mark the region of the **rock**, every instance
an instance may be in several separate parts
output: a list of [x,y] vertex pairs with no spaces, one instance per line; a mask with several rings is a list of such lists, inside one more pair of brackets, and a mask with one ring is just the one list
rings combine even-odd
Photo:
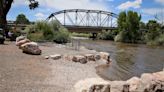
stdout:
[[125,89],[126,82],[124,81],[113,81],[109,84],[111,84],[111,91],[109,92],[125,92],[122,90],[126,90],[128,88],[126,87]]
[[164,81],[161,81],[157,82],[153,82],[148,85],[149,86],[145,88],[143,92],[164,92]]
[[85,59],[86,57],[87,61],[96,61],[94,55],[92,54],[85,54]]
[[[106,81],[100,78],[89,78],[87,79],[78,81],[74,86],[75,90],[75,92],[111,92],[106,90],[108,90],[108,86],[110,88],[109,82],[110,83],[109,81]],[[100,89],[101,91],[95,91],[96,88],[96,90]],[[102,91],[103,89],[105,91]]]
[[141,76],[142,85],[145,86],[149,84],[151,82],[155,80],[155,78],[152,74],[148,73],[143,73]]
[[85,56],[79,55],[75,55],[74,57],[73,55],[72,61],[77,62],[79,62],[83,64],[87,63],[87,58],[86,60]]
[[154,76],[156,81],[164,81],[164,71],[159,72],[153,73],[153,77]]
[[23,40],[27,38],[24,36],[20,36],[16,38],[16,43],[22,40]]
[[64,55],[64,59],[70,61],[72,61],[73,57],[74,56],[68,55]]
[[57,60],[62,58],[62,55],[60,54],[56,54],[54,55],[50,55],[50,58],[54,60]]
[[101,59],[101,58],[100,54],[95,54],[94,57],[96,61]]
[[100,52],[100,55],[102,59],[109,60],[110,58],[110,54],[106,52]]
[[28,42],[30,43],[26,43],[22,45],[21,44],[21,49],[22,49],[24,53],[35,55],[40,55],[41,54],[41,50],[39,48],[38,44],[34,42]]
[[30,42],[30,40],[28,39],[23,39],[25,40],[21,40],[17,42],[16,41],[16,46],[20,46],[19,47],[24,44]]
[[141,83],[141,79],[138,78],[138,77],[134,77],[126,81],[128,85],[129,83],[130,87],[129,91],[132,92],[137,90],[137,88],[138,90]]
[[49,56],[46,56],[43,58],[48,59],[49,59]]

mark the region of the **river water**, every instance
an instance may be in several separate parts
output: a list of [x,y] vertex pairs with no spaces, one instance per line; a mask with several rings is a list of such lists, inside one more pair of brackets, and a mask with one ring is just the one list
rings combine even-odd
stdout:
[[81,43],[84,46],[90,49],[93,49],[97,51],[103,51],[111,53],[112,63],[110,66],[106,65],[103,65],[96,67],[97,73],[100,76],[105,79],[112,80],[126,80],[134,76],[136,76],[140,77],[142,73],[148,73],[155,72],[163,70],[164,66],[164,46],[155,46],[153,47],[145,45],[139,44],[132,44],[118,43],[110,41],[106,41],[96,40],[95,41],[91,40],[82,40]]

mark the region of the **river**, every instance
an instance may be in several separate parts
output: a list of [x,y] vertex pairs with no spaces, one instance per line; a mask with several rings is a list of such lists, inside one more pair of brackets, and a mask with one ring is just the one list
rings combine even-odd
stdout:
[[164,68],[164,47],[162,46],[149,46],[141,44],[132,44],[118,43],[110,41],[94,40],[81,40],[81,44],[89,49],[93,49],[97,51],[103,51],[111,53],[112,63],[110,66],[104,65],[103,65],[96,67],[97,73],[100,76],[105,79],[112,80],[126,80],[134,76],[136,76],[140,77],[142,73],[148,73],[160,71]]

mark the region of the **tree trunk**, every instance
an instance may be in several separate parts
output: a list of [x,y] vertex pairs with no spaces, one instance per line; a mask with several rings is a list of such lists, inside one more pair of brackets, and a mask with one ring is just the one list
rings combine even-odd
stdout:
[[0,0],[0,28],[2,28],[4,32],[3,32],[7,38],[8,36],[8,32],[7,23],[7,19],[6,18],[7,14],[9,11],[11,7],[13,0]]
[[0,13],[0,28],[4,29],[3,30],[3,35],[9,36],[6,34],[8,33],[7,24],[6,15],[5,15],[2,13]]

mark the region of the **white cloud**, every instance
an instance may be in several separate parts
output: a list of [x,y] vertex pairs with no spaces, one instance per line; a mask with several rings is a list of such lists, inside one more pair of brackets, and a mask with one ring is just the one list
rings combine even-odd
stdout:
[[156,2],[161,4],[164,5],[164,0],[155,0]]
[[123,10],[130,8],[130,7],[135,8],[140,8],[141,6],[140,5],[142,4],[142,0],[134,0],[136,1],[131,2],[133,1],[128,1],[124,3],[123,3],[116,8]]
[[142,12],[142,13],[150,15],[153,15],[158,14],[164,12],[164,10],[163,10],[160,8],[146,8],[141,10]]
[[[44,6],[48,8],[52,8],[57,10],[70,9],[76,9],[74,8],[81,9],[91,9],[104,10],[108,10],[107,7],[106,2],[109,1],[114,1],[112,0],[38,0],[40,5],[40,6]],[[14,3],[14,5],[21,5],[28,4],[28,2],[24,2],[21,0],[15,0]]]
[[16,5],[14,6],[19,5],[25,5],[29,4],[28,0],[14,0],[13,5]]
[[40,2],[39,0],[40,4],[48,7],[58,9],[56,10],[71,9],[77,8],[80,9],[94,9],[107,10],[105,3],[98,1],[100,0],[95,0],[94,2],[91,0],[68,0],[70,1],[64,0],[51,0],[51,2],[48,0],[40,0]]
[[37,19],[38,20],[42,20],[46,18],[46,15],[42,13],[38,12],[40,13],[36,13],[35,16]]

